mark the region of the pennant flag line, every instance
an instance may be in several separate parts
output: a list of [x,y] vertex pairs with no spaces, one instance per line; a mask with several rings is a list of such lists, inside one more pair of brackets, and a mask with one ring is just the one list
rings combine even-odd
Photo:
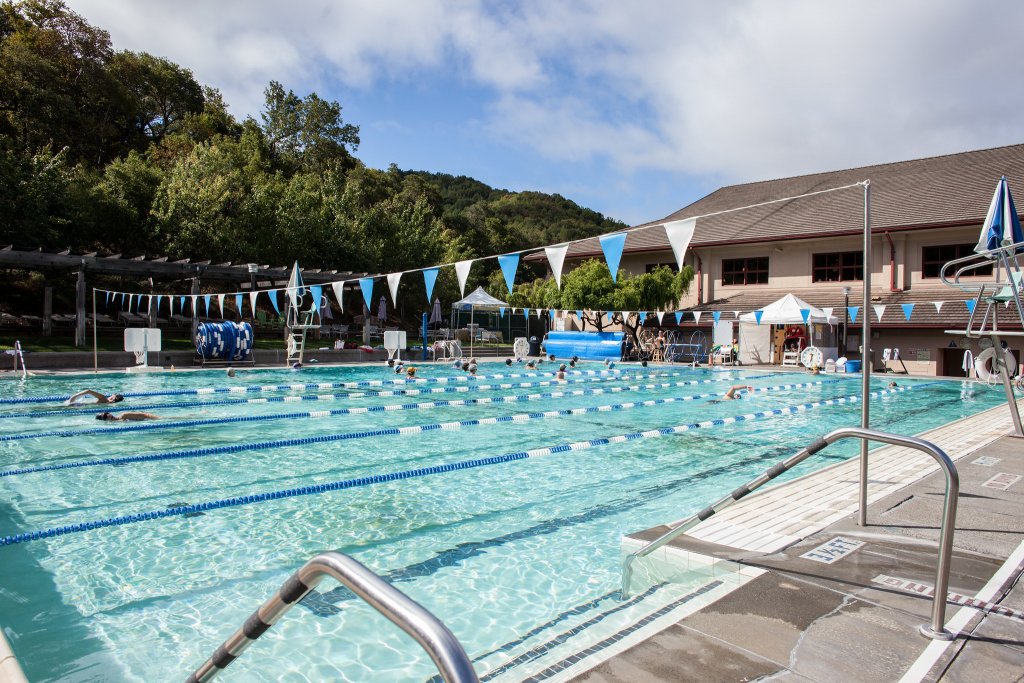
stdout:
[[824,313],[827,319],[832,317],[833,315],[834,308],[832,307],[824,307],[826,308],[822,308],[823,313]]
[[516,271],[519,263],[520,256],[517,252],[516,254],[507,254],[498,256],[498,261],[504,276],[508,291],[511,293],[514,285]]
[[322,285],[311,285],[310,288],[313,298],[313,311],[314,309],[319,316],[322,303],[323,289]]
[[235,295],[235,301],[236,307],[239,317],[242,317],[243,313],[243,294],[239,293]]
[[676,323],[677,325],[681,324],[681,321],[683,316],[683,312],[679,311],[681,312],[675,312],[674,316],[675,316]]
[[429,268],[422,270],[423,274],[426,292],[426,297],[429,305],[431,301],[433,291],[439,271],[439,268]]
[[562,245],[564,246],[545,247],[545,253],[553,274],[556,280],[556,285],[560,290],[560,282],[564,261],[569,245]]
[[458,280],[462,296],[464,297],[466,284],[473,260],[465,260],[455,263],[454,266]]
[[757,325],[760,325],[763,314],[763,310],[758,310],[754,312],[755,319]]
[[673,251],[678,269],[682,270],[685,253],[694,233],[696,219],[684,219],[663,224],[669,242]]
[[279,305],[277,299],[277,290],[269,290],[267,293],[273,308],[278,316],[280,315],[280,310]]
[[714,311],[713,313],[713,317],[715,324],[719,323],[721,316],[721,312],[719,311]]
[[359,278],[359,284],[367,310],[372,314],[373,308],[372,295],[373,297],[373,285],[374,283],[373,278]]
[[932,302],[936,309],[936,314],[941,313],[941,308],[944,302],[940,301],[936,301]]
[[976,300],[967,300],[964,302],[967,308],[969,313],[973,315],[975,308],[976,304]]
[[623,251],[627,233],[619,233],[615,234],[601,236],[599,239],[613,282],[617,282],[617,272]]
[[[386,277],[393,303],[396,307],[398,305],[397,298],[397,292],[400,281],[403,274],[402,272],[388,274]],[[428,299],[429,301],[429,294]]]
[[810,309],[800,309],[800,313],[804,323],[807,324],[809,319],[810,313]]
[[699,324],[699,321],[701,316],[703,312],[701,311],[692,311],[693,316],[694,314],[695,322]]
[[851,306],[847,308],[850,320],[851,323],[855,323],[857,318],[858,313],[861,307],[858,306]]
[[225,317],[224,312],[224,306],[225,294],[219,294],[217,297],[218,304],[220,308],[220,314],[222,318]]
[[249,297],[250,305],[253,317],[255,318],[256,312],[256,307],[258,292],[250,292]]
[[[331,286],[339,307],[339,310],[343,312],[344,310],[343,302],[344,286],[345,282],[334,282]],[[276,309],[276,303],[275,306]]]
[[911,303],[905,303],[900,305],[902,309],[906,320],[908,321],[911,319],[911,315],[915,304]]

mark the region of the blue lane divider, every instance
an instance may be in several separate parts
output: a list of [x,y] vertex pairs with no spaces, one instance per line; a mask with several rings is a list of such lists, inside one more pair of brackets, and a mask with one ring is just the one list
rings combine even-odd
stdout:
[[[201,407],[228,405],[338,400],[448,393],[459,393],[585,383],[627,381],[679,375],[681,373],[656,372],[644,374],[569,378],[565,380],[550,379],[530,382],[487,384],[462,384],[455,386],[431,387],[358,392],[334,394],[294,395],[279,397],[244,398],[177,402],[143,405],[106,404],[95,407],[66,408],[51,410],[0,414],[0,419],[33,418],[82,415],[106,412],[141,411],[188,407]],[[707,382],[726,381],[730,378],[715,378]],[[763,373],[757,377],[767,377],[780,373]]]
[[[328,410],[295,412],[248,416],[238,416],[171,421],[157,421],[118,426],[109,426],[81,429],[57,430],[11,435],[0,435],[0,442],[52,437],[73,437],[126,432],[151,431],[235,423],[261,422],[288,419],[317,418],[345,415],[410,410],[420,410],[446,407],[521,402],[545,399],[678,387],[751,378],[742,377],[684,381],[672,383],[657,383],[616,387],[467,399],[384,405]],[[247,399],[248,402],[267,402],[267,399]],[[559,384],[558,380],[543,384]],[[840,380],[827,380],[832,383]]]
[[[314,383],[303,383],[268,385],[245,385],[137,392],[121,392],[124,397],[182,396],[189,395],[203,395],[223,393],[244,393],[290,391],[302,391],[320,389],[377,387],[397,385],[462,383],[496,379],[537,378],[551,375],[545,372],[514,373],[472,376],[468,374],[426,378],[417,378]],[[17,404],[50,403],[70,400],[70,395],[36,397],[0,398],[0,404]],[[628,372],[641,373],[639,368],[630,370],[568,370],[566,374],[594,376],[618,375]],[[680,372],[669,373],[679,377],[688,373]]]
[[[301,496],[318,494],[499,464],[573,451],[585,450],[606,445],[650,438],[655,438],[739,422],[808,411],[819,407],[858,402],[861,396],[853,395],[844,397],[695,423],[558,445],[441,465],[436,465],[402,471],[236,497],[146,512],[124,515],[0,537],[0,547],[102,528],[138,523],[155,519],[166,518]],[[907,391],[913,387],[898,387],[869,393],[874,396]]]
[[[33,473],[98,466],[206,457],[248,451],[267,450],[308,444],[355,440],[388,436],[419,434],[434,431],[451,431],[483,425],[490,425],[621,410],[720,396],[713,393],[598,406],[567,409],[447,422],[386,428],[306,437],[298,437],[260,442],[235,444],[131,456],[125,456],[33,466],[4,471],[0,471],[0,478],[9,477]],[[779,391],[813,386],[823,381],[758,388],[757,392]]]

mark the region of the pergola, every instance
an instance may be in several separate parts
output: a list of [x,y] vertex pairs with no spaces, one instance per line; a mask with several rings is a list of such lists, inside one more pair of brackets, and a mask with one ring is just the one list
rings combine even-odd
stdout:
[[[268,288],[287,283],[291,272],[291,267],[256,264],[213,263],[209,261],[194,261],[190,259],[172,260],[167,257],[125,256],[120,254],[100,255],[96,252],[76,253],[69,250],[50,252],[42,250],[19,250],[10,245],[0,248],[0,267],[34,271],[77,271],[75,344],[83,347],[86,342],[86,274],[120,276],[174,281],[191,280],[191,293],[199,294],[201,280],[233,283],[240,289]],[[367,274],[335,270],[303,269],[301,273],[303,281],[308,284],[320,284],[346,279],[357,279]],[[44,294],[43,331],[47,334],[52,328],[52,287],[46,287]]]

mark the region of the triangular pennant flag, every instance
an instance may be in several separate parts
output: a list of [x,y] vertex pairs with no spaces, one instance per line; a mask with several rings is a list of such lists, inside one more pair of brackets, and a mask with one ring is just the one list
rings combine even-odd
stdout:
[[641,326],[644,325],[647,316],[647,312],[639,312],[639,323]]
[[498,256],[498,261],[504,276],[505,282],[510,293],[511,293],[514,285],[515,277],[520,257],[517,252],[516,254],[507,254]]
[[545,253],[553,274],[556,280],[557,287],[560,288],[560,282],[564,261],[569,245],[564,245],[560,246],[545,247]]
[[372,314],[373,308],[372,304],[373,288],[374,283],[373,278],[366,277],[366,278],[359,278],[359,285],[362,292],[367,310]]
[[734,312],[733,310],[734,316],[737,319],[739,319],[741,312],[742,311],[736,310]]
[[825,315],[826,319],[832,318],[833,314],[834,308],[832,307],[823,307],[822,310]]
[[693,316],[694,314],[695,322],[699,324],[699,321],[701,316],[703,312],[701,311],[692,311]]
[[610,324],[613,320],[614,312],[612,311],[607,311],[606,314],[609,322]]
[[847,308],[850,320],[851,323],[855,323],[857,318],[858,313],[860,308],[859,306],[851,306]]
[[170,309],[169,307],[169,315],[172,316],[174,315],[174,311],[175,297],[173,296],[168,296]]
[[190,295],[192,311],[193,316],[198,316],[197,301],[199,295]]
[[[397,273],[392,273],[387,275],[387,280],[392,299],[394,305],[397,306],[397,292],[400,281],[403,274],[401,271]],[[428,299],[429,301],[429,294]]]
[[322,285],[313,285],[309,287],[313,297],[313,307],[319,316],[322,303],[323,289]]
[[280,310],[278,302],[277,294],[279,290],[269,290],[267,293],[273,308],[276,314],[280,317]]
[[696,220],[692,218],[665,223],[664,228],[675,257],[678,269],[682,269],[685,252],[692,238],[694,231]]
[[458,280],[462,296],[465,296],[465,287],[473,260],[465,260],[455,263],[454,265]]
[[807,324],[810,314],[810,309],[800,309],[800,313],[804,323]]
[[674,313],[676,322],[677,325],[681,324],[681,320],[685,312],[679,311]]
[[422,270],[423,274],[426,292],[426,296],[428,304],[431,302],[433,291],[439,271],[439,268],[429,268]]
[[259,292],[257,291],[249,292],[249,299],[252,315],[255,319],[256,311],[256,305]]
[[217,294],[217,299],[220,310],[220,318],[226,317],[224,315],[224,306],[225,294]]
[[713,319],[716,324],[719,323],[721,316],[721,312],[719,311],[713,311]]
[[873,309],[876,314],[878,321],[881,321],[883,315],[887,305],[873,305]]
[[756,324],[760,325],[763,314],[763,310],[756,310],[758,311],[754,311],[754,315],[756,323]]
[[341,282],[335,282],[331,283],[331,286],[339,307],[339,310],[343,312],[344,308],[343,303],[344,286],[345,282],[343,281]]
[[179,297],[179,307],[182,314],[184,314],[185,310],[185,306],[186,296],[183,295]]
[[936,309],[936,313],[941,313],[941,308],[944,302],[942,301],[934,301],[932,302]]
[[911,303],[905,303],[900,305],[902,309],[906,320],[908,321],[911,319],[911,315],[915,304]]
[[976,300],[967,300],[964,302],[969,312],[969,313],[973,315],[975,308],[976,304]]
[[152,295],[148,295],[146,296],[147,302],[147,314],[151,314],[152,313],[153,301],[153,297]]
[[504,317],[506,308],[504,307],[499,307],[499,313],[500,317]]
[[159,315],[162,302],[164,295],[158,295],[156,299],[156,314]]
[[662,325],[665,312],[660,310],[656,312],[659,324],[659,326]]
[[626,232],[603,235],[599,239],[611,277],[613,282],[617,282],[617,273],[622,254],[627,233]]
[[243,313],[243,295],[240,293],[236,293],[235,298],[236,308],[239,315],[241,317]]
[[105,297],[105,306],[109,306],[110,301],[111,297],[111,292],[107,290]]
[[552,321],[553,320],[555,316],[555,312],[554,309],[549,309],[548,312],[549,317]]
[[210,316],[210,311],[212,295],[204,295],[205,309],[205,316],[208,317]]
[[528,318],[530,313],[530,309],[528,308],[524,308],[524,315],[527,319]]
[[582,323],[583,319],[583,311],[581,310],[576,310],[575,312],[577,316],[577,317]]

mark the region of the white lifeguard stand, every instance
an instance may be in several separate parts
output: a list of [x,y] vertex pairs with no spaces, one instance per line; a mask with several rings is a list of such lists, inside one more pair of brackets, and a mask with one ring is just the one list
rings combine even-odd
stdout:
[[148,356],[150,352],[160,352],[162,348],[162,341],[161,330],[157,328],[125,328],[124,333],[124,351],[135,353],[136,366],[127,368],[127,372],[142,372],[163,370],[162,366],[150,366],[148,362]]
[[286,326],[287,364],[301,363],[303,359],[304,349],[307,333],[310,329],[319,329],[321,325],[321,320],[318,301],[310,301],[307,306],[307,300],[312,299],[312,293],[307,294],[308,288],[304,286],[299,265],[295,262],[286,292],[285,302],[286,310]]

